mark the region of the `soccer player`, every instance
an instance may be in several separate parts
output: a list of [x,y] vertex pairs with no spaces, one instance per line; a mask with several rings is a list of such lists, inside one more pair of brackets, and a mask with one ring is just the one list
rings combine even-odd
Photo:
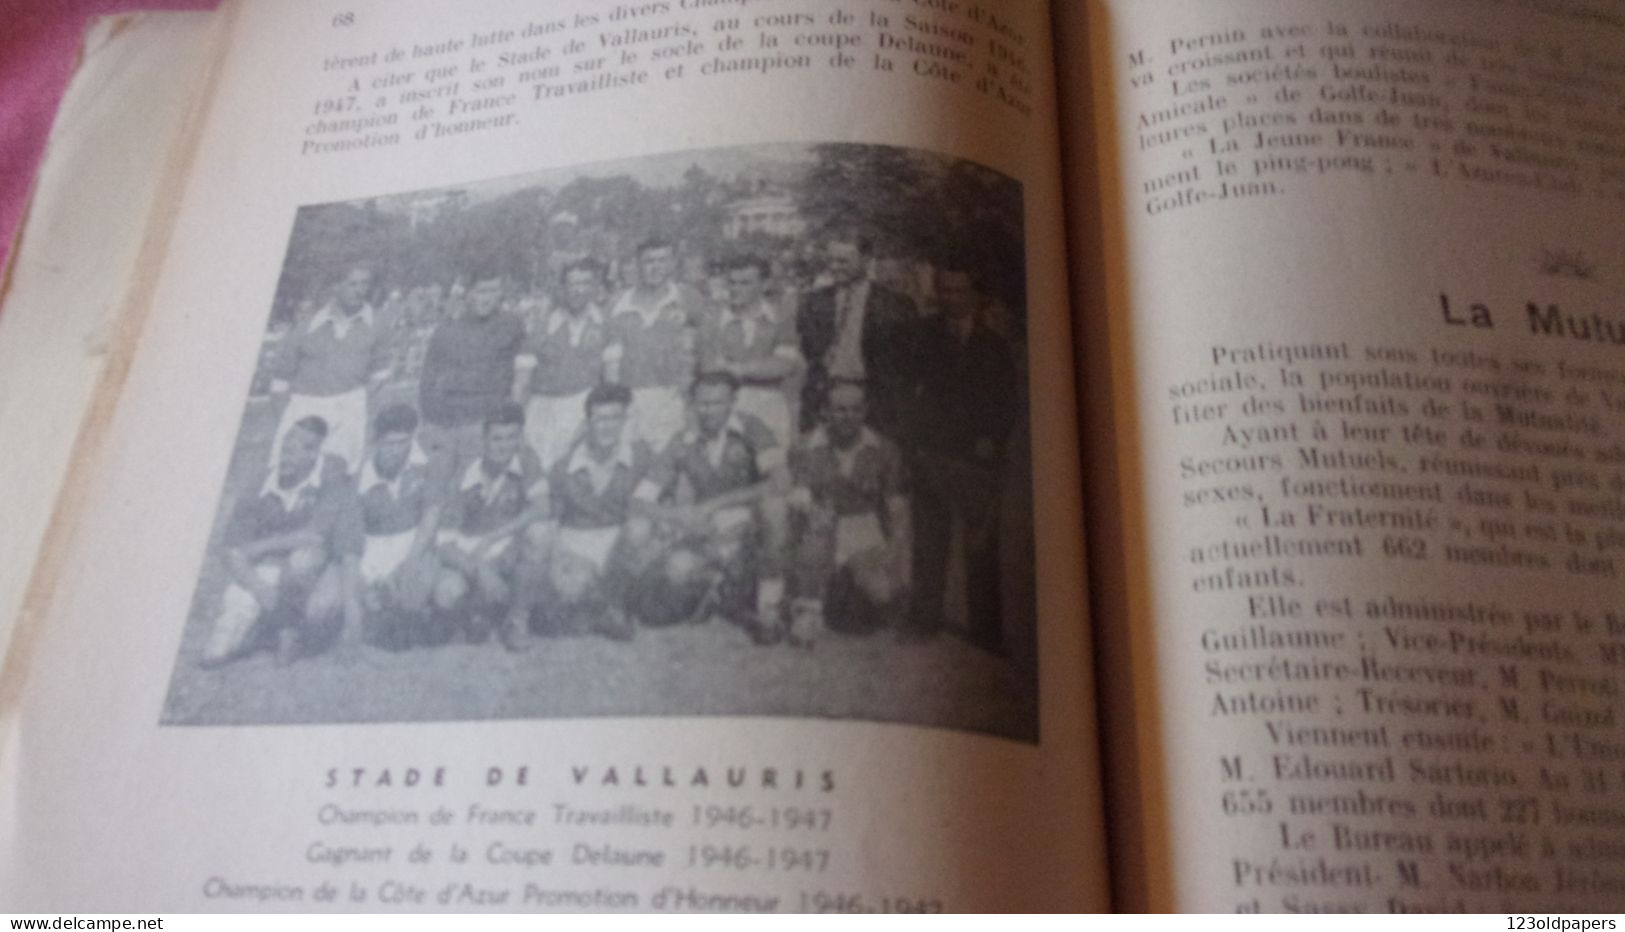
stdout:
[[630,550],[646,552],[652,539],[650,520],[632,513],[633,494],[652,467],[653,456],[646,444],[630,437],[626,428],[632,395],[625,386],[603,383],[590,391],[584,402],[586,426],[582,436],[552,470],[549,483],[549,506],[556,528],[543,592],[536,597],[535,629],[552,634],[596,632],[620,641],[632,637],[633,629],[622,607]]
[[859,383],[836,381],[827,392],[825,423],[804,437],[790,455],[794,486],[789,499],[799,531],[794,556],[795,594],[791,634],[801,641],[821,623],[833,631],[861,634],[905,621],[912,555],[910,502],[903,460],[896,446],[866,425],[867,407],[865,388]]
[[372,641],[389,649],[403,649],[428,638],[427,608],[439,569],[434,542],[445,479],[434,473],[424,452],[414,441],[420,418],[408,405],[392,405],[381,410],[374,419],[372,451],[360,473],[358,493],[364,540],[357,579]]
[[524,341],[524,329],[519,317],[500,311],[506,281],[498,271],[477,272],[463,315],[445,318],[436,328],[425,351],[420,384],[422,423],[420,442],[429,454],[457,464],[479,455],[484,447],[485,421],[512,400],[516,378],[516,360]]
[[[731,373],[701,373],[691,388],[693,424],[674,438],[634,493],[639,509],[674,539],[669,551],[634,587],[632,610],[648,625],[670,625],[684,620],[703,621],[715,610],[742,627],[759,643],[772,643],[782,639],[785,583],[782,568],[786,527],[787,460],[784,448],[761,420],[733,409],[739,383]],[[685,503],[678,492],[685,487],[693,499]]]
[[345,622],[345,593],[359,547],[355,534],[353,493],[342,461],[322,451],[329,429],[321,417],[309,416],[289,425],[270,468],[255,494],[239,499],[225,529],[223,561],[229,577],[216,620],[204,648],[201,665],[213,668],[243,657],[270,641],[281,665],[326,645]]
[[608,337],[603,312],[598,302],[603,290],[604,266],[592,259],[580,259],[565,266],[560,275],[562,300],[538,325],[527,341],[523,368],[516,387],[516,400],[527,405],[526,438],[548,470],[568,453],[582,428],[589,391],[603,380]]
[[607,379],[630,387],[634,398],[631,412],[633,435],[659,453],[685,423],[684,389],[694,376],[695,328],[703,310],[703,298],[695,289],[672,279],[677,264],[675,246],[666,240],[650,239],[638,246],[638,285],[624,292],[612,306],[609,321],[610,341],[606,372]]
[[332,299],[304,321],[296,324],[282,340],[271,360],[272,395],[286,395],[273,448],[277,450],[291,425],[308,417],[320,417],[328,426],[326,451],[342,460],[348,473],[359,469],[365,445],[368,389],[386,380],[393,350],[394,322],[368,302],[374,275],[367,266],[351,266],[336,284]]
[[747,256],[734,259],[725,264],[727,303],[704,319],[698,333],[699,363],[701,372],[726,371],[736,376],[741,384],[735,410],[753,415],[770,427],[780,443],[787,446],[794,437],[789,399],[790,386],[803,369],[793,316],[782,312],[764,294],[772,270],[764,258]]
[[511,613],[515,584],[532,585],[524,576],[537,570],[545,559],[546,480],[536,454],[524,443],[524,411],[516,404],[507,401],[484,421],[482,453],[455,471],[443,507],[437,538],[437,553],[442,566],[432,597],[442,633],[462,628],[470,642],[481,642],[495,626],[502,644],[510,650],[522,649],[523,632],[513,629]]

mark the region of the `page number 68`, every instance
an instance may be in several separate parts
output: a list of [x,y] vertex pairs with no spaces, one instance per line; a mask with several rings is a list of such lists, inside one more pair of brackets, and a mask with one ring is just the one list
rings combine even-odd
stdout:
[[345,11],[334,15],[331,22],[333,27],[345,27],[353,25],[356,20],[355,14],[351,11]]

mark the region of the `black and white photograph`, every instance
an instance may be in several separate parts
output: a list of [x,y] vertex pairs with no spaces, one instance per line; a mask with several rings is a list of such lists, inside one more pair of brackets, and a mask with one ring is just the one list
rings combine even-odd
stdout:
[[247,393],[223,489],[198,489],[219,499],[161,719],[167,725],[252,725],[670,716],[763,716],[899,723],[1038,741],[1036,592],[1023,197],[1020,183],[984,165],[911,148],[834,143],[761,145],[670,153],[299,208],[274,292],[247,313],[266,316],[261,353]]

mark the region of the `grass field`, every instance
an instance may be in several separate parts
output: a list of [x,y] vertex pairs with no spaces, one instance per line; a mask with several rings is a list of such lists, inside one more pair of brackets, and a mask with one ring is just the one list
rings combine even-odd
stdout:
[[[394,722],[498,719],[667,716],[775,716],[867,720],[969,730],[1031,741],[1037,738],[1036,674],[1029,650],[1016,649],[1012,658],[994,656],[950,634],[919,642],[900,642],[884,631],[864,638],[825,634],[811,649],[755,646],[740,629],[720,621],[671,629],[641,629],[630,643],[587,637],[533,640],[530,652],[511,655],[495,643],[451,645],[396,653],[348,643],[280,668],[265,651],[215,671],[197,666],[226,579],[213,544],[202,571],[162,719],[168,725],[225,725]],[[258,400],[250,403],[222,500],[220,523],[239,494],[252,494],[256,473],[267,459],[275,418],[268,405]]]
[[601,716],[750,715],[860,719],[957,728],[1029,739],[1035,720],[1034,698],[1008,663],[951,636],[920,643],[899,643],[884,633],[861,639],[829,635],[810,648],[755,646],[738,627],[714,621],[698,626],[640,631],[631,643],[588,637],[533,640],[530,652],[512,655],[494,643],[460,644],[396,653],[350,644],[281,668],[264,652],[222,669],[204,670],[195,665],[195,645],[182,651],[164,721],[173,724],[233,724],[431,721],[500,718],[568,718]]

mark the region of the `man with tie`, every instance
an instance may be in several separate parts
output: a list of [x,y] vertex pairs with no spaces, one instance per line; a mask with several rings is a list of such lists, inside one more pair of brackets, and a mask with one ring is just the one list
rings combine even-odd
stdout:
[[970,272],[948,264],[937,272],[935,284],[941,312],[923,327],[918,349],[920,360],[917,406],[910,420],[913,475],[914,597],[910,634],[931,635],[946,626],[961,630],[975,643],[995,652],[1002,649],[1002,599],[999,559],[999,519],[1005,445],[1020,410],[1018,374],[1009,345],[982,320],[984,300]]
[[907,297],[873,282],[870,275],[873,248],[868,238],[843,232],[830,240],[826,248],[826,272],[830,283],[803,295],[795,323],[808,372],[802,388],[801,429],[809,431],[821,423],[832,379],[866,384],[870,422],[884,434],[895,435],[912,381],[913,365],[911,347],[919,321],[914,305]]

